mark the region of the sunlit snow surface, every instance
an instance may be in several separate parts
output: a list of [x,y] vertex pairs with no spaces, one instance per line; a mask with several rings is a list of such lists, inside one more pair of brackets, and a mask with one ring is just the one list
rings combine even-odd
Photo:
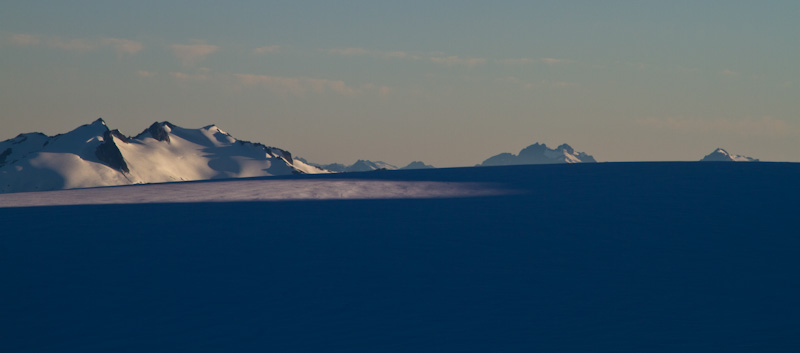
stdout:
[[202,182],[191,182],[65,190],[17,193],[0,195],[0,207],[111,204],[214,202],[310,200],[356,199],[436,198],[449,197],[469,197],[507,194],[513,192],[488,183],[472,183],[412,181],[360,180],[303,180],[245,179],[241,180]]
[[[800,352],[800,230],[798,226],[800,165],[784,163],[601,163],[377,172],[72,190],[70,194],[53,193],[52,202],[68,198],[82,206],[0,207],[0,352]],[[299,194],[294,200],[237,201],[249,194]],[[3,194],[0,203],[21,205],[23,194]]]

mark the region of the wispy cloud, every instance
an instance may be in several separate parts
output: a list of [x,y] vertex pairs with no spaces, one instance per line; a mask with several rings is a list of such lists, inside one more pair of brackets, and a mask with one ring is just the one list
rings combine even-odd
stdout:
[[67,39],[59,37],[44,36],[29,34],[13,34],[9,36],[9,40],[12,44],[28,46],[44,46],[69,51],[89,51],[103,47],[112,47],[117,51],[118,55],[131,54],[135,54],[143,49],[144,45],[140,42],[127,39],[106,37],[98,38],[73,38]]
[[141,42],[126,39],[116,38],[103,38],[100,40],[100,44],[113,46],[119,55],[130,54],[134,54],[142,50],[144,46]]
[[271,46],[266,46],[254,49],[253,53],[259,54],[276,53],[280,51],[281,47],[278,45],[269,45]]
[[355,47],[348,48],[336,48],[324,50],[327,53],[333,55],[348,56],[352,57],[357,56],[365,56],[382,59],[427,60],[434,63],[450,66],[457,66],[474,67],[486,63],[488,60],[484,58],[449,56],[442,52],[412,53],[405,51],[387,51],[373,50]]
[[202,72],[196,73],[171,72],[170,71],[169,75],[174,78],[178,80],[185,81],[204,81],[209,79],[209,77],[205,71],[200,71]]
[[347,85],[343,81],[337,80],[320,79],[301,77],[283,77],[263,75],[243,74],[236,74],[235,76],[243,85],[250,86],[262,86],[274,90],[279,93],[283,94],[299,96],[305,95],[309,92],[315,92],[319,93],[328,91],[349,96],[356,95],[358,90]]
[[395,58],[417,60],[421,58],[417,55],[413,55],[407,52],[401,51],[390,51],[388,52],[384,52],[383,51],[382,56],[389,59]]
[[380,86],[372,84],[367,84],[356,87],[351,86],[340,80],[333,80],[303,77],[284,77],[264,75],[244,74],[234,74],[235,78],[244,86],[257,86],[266,88],[282,96],[304,96],[310,93],[324,93],[329,92],[345,96],[355,96],[365,92],[374,92],[384,96],[391,92],[391,88],[387,86]]
[[80,38],[65,40],[58,38],[52,38],[47,41],[47,43],[49,46],[64,50],[71,51],[88,51],[92,50],[97,47],[97,43],[92,41],[88,39]]
[[571,63],[574,61],[567,59],[551,58],[547,57],[545,58],[540,58],[539,61],[544,63],[547,64],[553,65],[554,64],[560,64]]
[[494,61],[496,63],[506,65],[518,65],[531,64],[536,62],[536,60],[529,58],[509,58],[505,59],[498,59]]
[[459,65],[467,66],[468,67],[473,67],[485,63],[487,60],[483,58],[464,58],[457,56],[448,56],[446,57],[431,57],[430,60],[435,63],[442,64],[450,66]]
[[574,63],[574,60],[553,58],[548,57],[536,59],[522,57],[524,58],[514,58],[498,59],[493,61],[498,64],[509,65],[527,65],[537,63],[542,63],[550,65],[561,64]]
[[39,37],[34,35],[28,34],[10,34],[9,37],[9,41],[14,44],[19,45],[29,46],[38,45],[41,41]]
[[215,45],[206,44],[201,41],[196,41],[192,44],[174,44],[170,46],[170,48],[175,56],[180,60],[183,65],[188,66],[192,66],[207,56],[217,51],[219,47]]
[[349,56],[353,56],[366,55],[374,53],[374,51],[369,51],[365,49],[361,48],[336,48],[332,49],[328,49],[327,51],[329,54]]
[[725,119],[695,119],[682,117],[650,118],[636,121],[641,125],[657,129],[663,129],[683,133],[714,133],[744,136],[771,136],[775,137],[779,136],[796,135],[800,134],[800,130],[784,121],[776,119],[770,116],[762,116],[764,117],[737,120]]
[[418,60],[422,57],[403,51],[386,51],[370,50],[362,48],[334,48],[326,50],[327,53],[332,55],[351,56],[367,56],[385,59],[403,59]]

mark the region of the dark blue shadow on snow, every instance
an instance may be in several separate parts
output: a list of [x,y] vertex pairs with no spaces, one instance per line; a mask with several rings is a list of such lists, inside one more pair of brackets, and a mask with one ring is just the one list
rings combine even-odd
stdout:
[[[0,352],[266,351],[271,352],[488,352],[792,351],[800,349],[800,270],[797,213],[797,165],[769,164],[758,168],[723,165],[645,163],[546,168],[481,168],[468,175],[439,173],[435,181],[497,182],[499,172],[506,186],[532,191],[523,194],[480,198],[409,200],[363,200],[123,205],[16,208],[0,210],[3,231],[0,237]],[[340,177],[399,178],[401,173],[358,173]]]

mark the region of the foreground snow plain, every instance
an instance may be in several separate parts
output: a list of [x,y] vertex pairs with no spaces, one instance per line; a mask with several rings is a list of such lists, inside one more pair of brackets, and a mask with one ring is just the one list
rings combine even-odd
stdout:
[[645,352],[760,352],[800,350],[800,240],[797,219],[800,196],[800,165],[787,163],[616,163],[521,166],[374,172],[147,185],[0,195],[0,294],[0,352],[251,352]]

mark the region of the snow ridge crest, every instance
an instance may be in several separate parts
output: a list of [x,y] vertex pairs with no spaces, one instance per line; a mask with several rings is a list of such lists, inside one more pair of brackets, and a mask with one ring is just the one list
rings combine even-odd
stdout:
[[52,136],[39,133],[21,134],[14,138],[0,142],[0,193],[62,189],[162,182],[283,175],[330,172],[294,159],[289,151],[279,148],[237,139],[212,124],[199,129],[185,129],[166,121],[154,123],[134,137],[125,136],[117,130],[110,130],[103,119],[98,119],[91,123],[83,125],[69,132]]

